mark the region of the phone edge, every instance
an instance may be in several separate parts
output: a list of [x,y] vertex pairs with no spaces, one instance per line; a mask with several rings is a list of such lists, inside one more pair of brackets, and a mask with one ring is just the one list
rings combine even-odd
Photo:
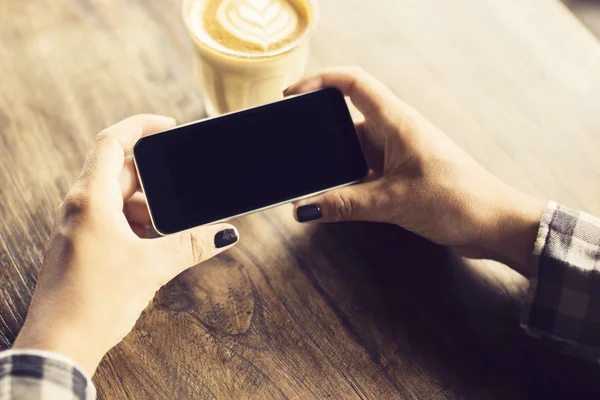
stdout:
[[[254,210],[200,225],[180,231],[171,233],[164,233],[157,228],[154,221],[151,206],[146,198],[146,202],[149,212],[150,218],[153,228],[159,235],[164,236],[203,226],[225,222],[251,214],[267,210],[286,204],[312,197],[326,192],[355,184],[360,182],[366,178],[369,172],[367,170],[366,174],[358,180],[325,189],[305,195]],[[132,149],[132,154],[140,187],[145,194],[143,183],[137,165],[135,154],[135,148],[139,141],[146,137],[167,132],[190,125],[229,115],[243,112],[253,108],[258,108],[272,103],[267,104],[240,110],[234,111],[213,117],[207,117],[193,121],[159,132],[142,137],[135,143]],[[281,101],[289,100],[293,98],[307,95],[327,89],[332,89],[338,92],[345,98],[344,94],[339,89],[332,87],[327,87],[298,94],[284,97]],[[365,157],[363,150],[363,158]]]
[[[210,225],[229,221],[233,219],[238,218],[255,213],[268,210],[279,206],[301,200],[308,198],[333,190],[352,185],[360,182],[368,176],[368,171],[365,176],[358,180],[332,187],[284,201],[246,212],[218,220],[195,226],[184,230],[171,233],[165,233],[158,229],[155,224],[150,204],[146,198],[146,204],[148,208],[153,229],[161,236],[166,236],[198,227]],[[137,176],[142,190],[145,193],[142,180],[137,167],[137,163],[135,158],[135,154],[133,154],[133,158]]]
[[325,87],[327,88],[316,89],[308,92],[292,95],[287,96],[280,100],[244,109],[233,111],[219,115],[211,117],[206,117],[196,120],[185,123],[165,130],[140,137],[136,142],[133,147],[134,148],[141,139],[155,135],[164,133],[194,124],[222,117],[231,115],[232,114],[241,113],[255,108],[259,108],[274,103],[286,101],[298,97],[312,94],[319,91],[324,90],[331,89],[335,90],[340,93],[345,97],[342,92],[338,89],[333,87]]

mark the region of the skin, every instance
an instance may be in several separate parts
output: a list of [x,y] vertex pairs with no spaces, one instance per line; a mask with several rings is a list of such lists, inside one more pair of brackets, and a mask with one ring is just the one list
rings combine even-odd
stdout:
[[285,91],[286,95],[298,94],[326,87],[335,87],[347,95],[361,114],[355,124],[371,171],[365,182],[333,191],[297,203],[295,208],[310,204],[319,204],[323,216],[316,222],[333,222],[359,220],[396,224],[438,244],[449,246],[462,255],[478,258],[486,258],[508,263],[524,276],[529,277],[534,240],[546,204],[509,186],[488,172],[441,131],[429,122],[414,109],[400,100],[383,84],[359,68],[336,68],[305,78]]
[[[141,193],[132,160],[124,155],[141,136],[172,128],[175,123],[171,118],[148,115],[138,115],[122,121],[98,134],[95,144],[87,157],[81,174],[58,210],[48,250],[44,260],[26,321],[13,347],[47,350],[70,357],[92,375],[105,353],[118,343],[130,332],[139,316],[160,287],[186,269],[208,259],[231,246],[219,249],[213,245],[216,232],[233,227],[227,223],[203,227],[157,239],[146,239],[150,220],[144,197]],[[519,192],[494,177],[451,141],[446,135],[401,101],[381,83],[359,68],[337,68],[306,78],[286,90],[286,96],[327,87],[336,87],[349,97],[361,114],[356,127],[371,170],[364,182],[298,202],[295,208],[309,204],[319,204],[323,215],[317,222],[333,222],[359,220],[396,224],[441,245],[449,246],[463,255],[488,258],[508,263],[525,276],[529,276],[533,245],[545,203]]]
[[124,155],[141,136],[172,128],[176,124],[172,118],[149,115],[138,115],[126,119],[100,132],[92,149],[87,157],[80,176],[58,209],[49,245],[41,270],[26,321],[13,347],[47,350],[70,357],[92,375],[104,354],[127,335],[158,289],[187,268],[198,264],[231,247],[215,248],[214,237],[217,232],[234,227],[228,224],[201,227],[165,237],[154,239],[145,239],[150,221],[144,198],[138,190],[138,183],[132,159]]

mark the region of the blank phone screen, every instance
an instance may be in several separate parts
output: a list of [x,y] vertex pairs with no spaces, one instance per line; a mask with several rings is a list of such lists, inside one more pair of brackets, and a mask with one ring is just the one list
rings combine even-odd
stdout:
[[248,110],[192,124],[143,138],[135,145],[134,152],[136,163],[155,226],[161,233],[171,233],[235,216],[362,179],[368,170],[352,121],[342,94],[333,88],[319,91]]

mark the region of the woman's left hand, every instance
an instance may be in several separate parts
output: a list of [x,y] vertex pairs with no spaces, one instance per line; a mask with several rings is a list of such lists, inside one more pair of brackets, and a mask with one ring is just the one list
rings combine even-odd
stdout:
[[106,352],[120,341],[130,332],[139,316],[160,287],[186,269],[208,259],[232,246],[238,239],[237,229],[228,224],[222,224],[200,227],[162,238],[148,239],[144,238],[150,219],[143,194],[138,191],[138,182],[132,158],[124,155],[141,136],[172,128],[175,124],[174,119],[153,115],[138,115],[126,119],[100,132],[77,181],[59,207],[49,246],[41,270],[26,321],[13,347],[46,350],[65,355],[77,362],[91,375]]

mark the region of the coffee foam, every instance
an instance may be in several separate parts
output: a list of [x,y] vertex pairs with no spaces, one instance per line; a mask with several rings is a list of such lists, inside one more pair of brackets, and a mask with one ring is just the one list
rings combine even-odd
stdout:
[[277,54],[293,48],[298,39],[302,37],[309,27],[310,17],[309,5],[304,0],[196,0],[191,2],[191,6],[187,14],[188,22],[195,35],[204,43],[210,47],[223,52],[241,56],[267,56]]
[[281,41],[294,33],[298,24],[298,15],[290,4],[281,0],[224,0],[217,10],[217,20],[225,30],[242,40],[259,45],[266,51],[270,45]]

